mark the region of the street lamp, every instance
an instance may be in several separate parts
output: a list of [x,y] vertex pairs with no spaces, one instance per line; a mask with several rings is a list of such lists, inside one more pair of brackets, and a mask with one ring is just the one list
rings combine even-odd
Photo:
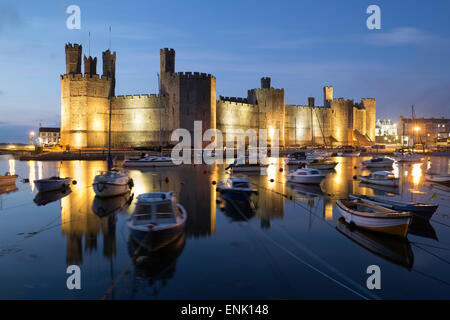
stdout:
[[35,137],[35,131],[30,131],[29,134],[30,140],[30,144],[34,144],[33,143],[32,139]]

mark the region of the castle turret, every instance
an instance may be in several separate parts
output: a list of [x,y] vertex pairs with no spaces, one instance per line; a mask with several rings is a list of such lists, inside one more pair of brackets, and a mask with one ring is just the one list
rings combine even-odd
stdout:
[[82,46],[78,44],[73,44],[69,43],[65,45],[66,63],[66,74],[81,74],[81,62],[82,50]]
[[103,67],[103,76],[105,76],[111,79],[111,96],[115,96],[115,72],[116,56],[116,52],[110,53],[112,52],[108,49],[102,53]]
[[161,93],[166,95],[169,91],[169,79],[170,75],[175,73],[175,50],[173,49],[163,48],[165,49],[160,49],[160,61]]
[[313,97],[309,97],[307,98],[308,104],[308,106],[311,108],[315,106],[315,98]]
[[262,78],[261,79],[261,89],[270,89],[271,85],[271,78],[269,77],[264,77]]
[[326,86],[323,88],[324,94],[324,106],[326,107],[330,107],[331,103],[331,102],[333,99],[333,86]]
[[84,74],[91,75],[93,75],[97,74],[97,57],[93,58],[90,56],[88,57],[84,56]]

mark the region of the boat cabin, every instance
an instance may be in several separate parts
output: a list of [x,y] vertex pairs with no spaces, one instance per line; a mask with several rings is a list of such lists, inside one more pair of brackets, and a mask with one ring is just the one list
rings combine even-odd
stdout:
[[176,217],[181,214],[181,213],[177,205],[175,196],[173,196],[173,192],[157,192],[153,193],[149,193],[138,196],[138,201],[134,212],[131,218],[134,225],[145,225],[150,224],[155,225],[176,223]]

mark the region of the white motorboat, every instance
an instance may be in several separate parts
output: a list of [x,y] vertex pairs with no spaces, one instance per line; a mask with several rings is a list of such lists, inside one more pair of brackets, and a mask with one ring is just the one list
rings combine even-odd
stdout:
[[72,180],[72,178],[68,177],[64,178],[58,177],[54,176],[56,177],[45,178],[45,179],[34,180],[34,183],[39,192],[45,192],[58,190],[67,188],[69,187]]
[[359,180],[364,181],[362,182],[368,183],[386,186],[389,186],[398,187],[399,183],[399,179],[395,177],[393,173],[388,171],[377,171],[365,176],[358,176]]
[[94,178],[93,187],[94,191],[98,197],[112,197],[125,194],[131,190],[134,184],[132,179],[126,174],[120,172],[116,170],[111,170],[109,171],[101,172]]
[[224,197],[228,197],[234,200],[249,200],[252,194],[257,193],[257,190],[251,187],[250,181],[247,177],[239,176],[229,177],[225,183],[221,182],[218,184],[217,189]]
[[450,187],[450,174],[440,174],[428,172],[425,175],[425,180],[431,182],[441,184]]
[[394,161],[391,159],[384,157],[373,157],[372,159],[361,161],[361,165],[364,167],[369,168],[381,168],[390,167],[393,165]]
[[175,163],[173,159],[169,157],[157,156],[146,156],[148,157],[138,158],[130,158],[126,159],[122,162],[123,167],[166,167],[177,166],[179,165]]
[[305,152],[296,152],[289,154],[285,159],[285,163],[288,165],[298,165],[306,162],[307,158],[307,156]]
[[357,199],[352,201],[346,200],[338,200],[336,204],[339,214],[342,215],[347,223],[372,231],[384,233],[401,237],[406,237],[409,226],[412,220],[412,213],[406,212],[401,212],[389,209]]
[[311,161],[306,164],[307,168],[312,168],[322,170],[331,170],[335,168],[337,165],[339,163],[331,160],[322,160],[316,159]]
[[325,174],[324,174],[320,171],[316,169],[302,168],[300,168],[295,171],[286,174],[286,177],[289,182],[297,183],[310,184],[320,184],[323,179],[325,178]]
[[137,201],[136,208],[131,217],[128,223],[131,233],[131,237],[136,241],[144,246],[149,247],[153,250],[163,247],[176,239],[184,230],[187,218],[187,213],[183,206],[178,203],[174,195],[173,190],[169,192],[155,192],[142,194],[137,197]]
[[332,152],[322,151],[316,150],[314,150],[306,154],[307,160],[323,160],[331,156],[332,154]]
[[8,186],[14,184],[15,184],[16,180],[18,177],[18,175],[11,175],[8,171],[5,175],[1,176],[0,177],[0,186]]

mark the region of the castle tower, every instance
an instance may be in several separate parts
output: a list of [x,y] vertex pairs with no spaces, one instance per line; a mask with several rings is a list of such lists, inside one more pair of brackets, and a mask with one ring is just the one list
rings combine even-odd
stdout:
[[81,75],[81,45],[75,44],[74,45],[68,44],[66,47],[66,74],[60,76],[61,84],[61,145],[65,146],[69,145],[73,148],[98,147],[105,147],[107,143],[107,137],[109,102],[109,97],[111,86],[111,79],[105,76],[100,78],[96,71],[97,58],[88,57],[84,57],[85,69],[85,73]]
[[169,88],[170,84],[168,83],[170,75],[175,73],[175,51],[174,49],[164,48],[165,49],[160,49],[160,66],[161,88],[161,93],[164,94],[168,93]]
[[116,56],[116,52],[110,53],[112,52],[108,49],[102,53],[103,69],[103,76],[105,76],[111,79],[111,96],[115,96],[115,72]]
[[261,79],[261,89],[270,89],[271,85],[271,78],[269,77],[264,77],[262,78]]
[[87,58],[85,55],[84,58],[84,74],[87,75],[93,75],[97,74],[97,70],[96,72],[97,66],[97,57],[93,58],[90,56]]
[[65,45],[66,65],[66,74],[81,74],[81,64],[82,46],[78,44],[73,44],[69,43]]
[[323,88],[324,96],[324,106],[326,107],[330,107],[331,103],[331,102],[333,99],[333,86],[326,86]]

